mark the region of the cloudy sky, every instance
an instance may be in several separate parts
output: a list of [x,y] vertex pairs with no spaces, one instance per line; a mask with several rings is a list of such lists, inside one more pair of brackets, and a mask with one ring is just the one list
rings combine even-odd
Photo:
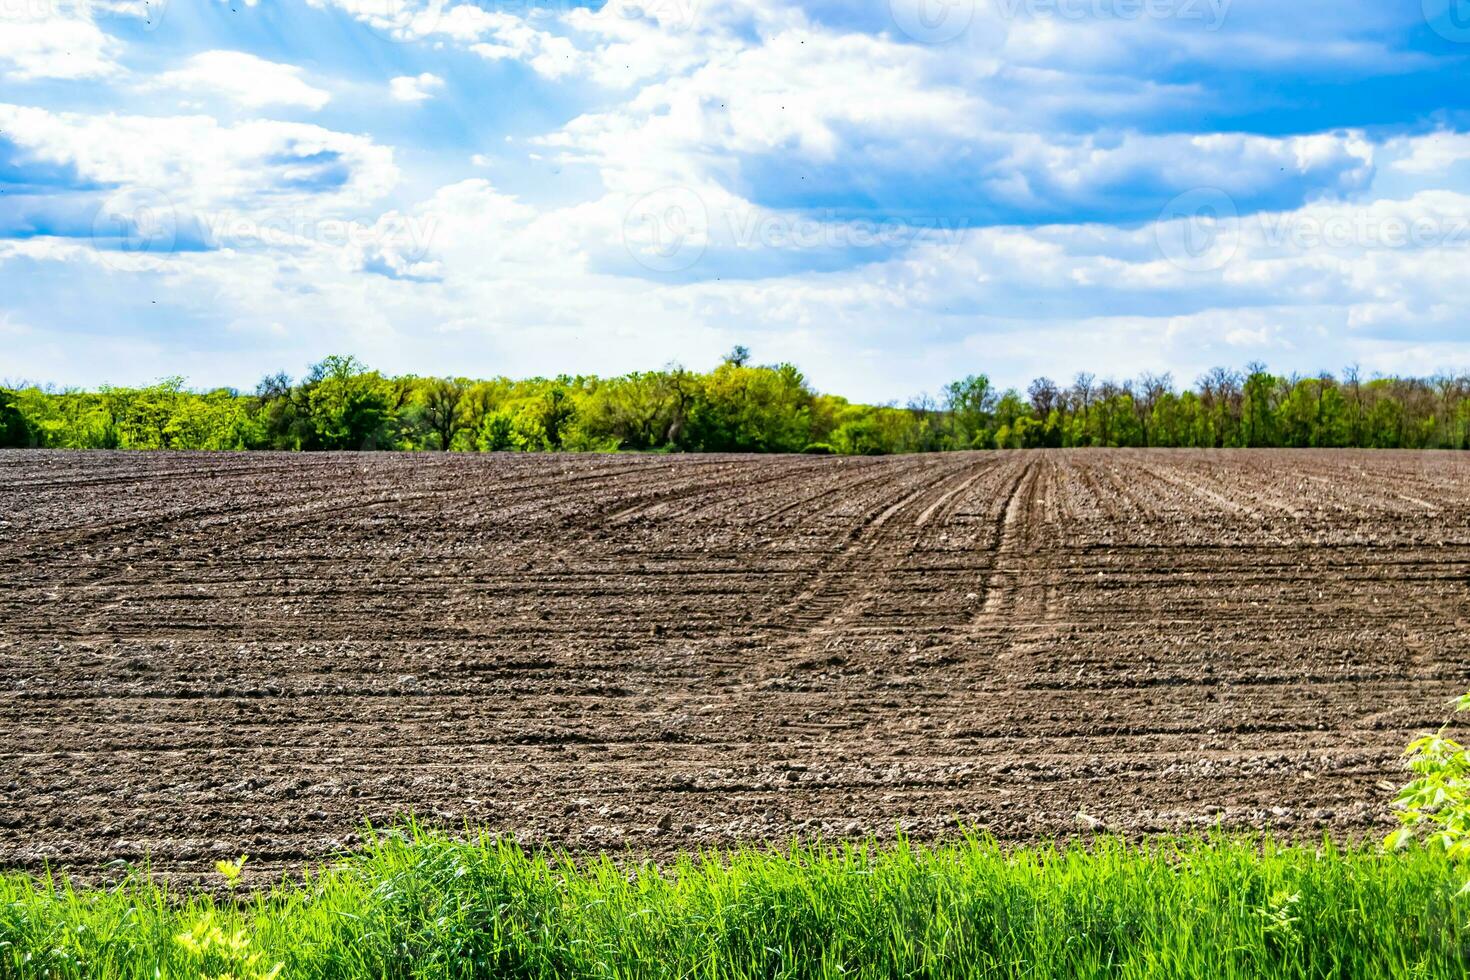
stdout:
[[249,387],[263,374],[347,351],[390,373],[550,374],[711,365],[736,342],[764,361],[795,360],[822,389],[870,400],[901,399],[977,370],[1017,386],[1035,376],[1170,370],[1185,383],[1213,364],[1426,373],[1470,366],[1470,6],[1465,0],[982,0],[509,0],[0,0],[0,378],[94,386],[185,374],[192,384]]

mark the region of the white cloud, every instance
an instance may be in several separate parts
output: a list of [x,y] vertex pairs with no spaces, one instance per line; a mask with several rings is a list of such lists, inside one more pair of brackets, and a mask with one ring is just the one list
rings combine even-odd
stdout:
[[1453,165],[1470,159],[1470,133],[1458,133],[1450,131],[1441,131],[1430,134],[1411,137],[1402,137],[1390,140],[1386,147],[1387,153],[1397,158],[1391,165],[1393,169],[1421,177],[1445,175]]
[[423,73],[417,76],[400,76],[390,80],[390,95],[396,101],[408,103],[418,103],[432,98],[432,93],[443,88],[445,83],[443,78],[430,73]]
[[[1242,65],[1362,75],[1406,65],[1385,43],[1400,22],[1365,0],[1236,0],[1218,31],[1159,19],[1097,21],[996,15],[997,4],[980,0],[969,32],[944,46],[913,43],[890,14],[890,0],[615,0],[600,8],[533,4],[504,9],[458,0],[307,0],[343,12],[393,39],[416,42],[415,59],[448,49],[438,74],[402,75],[365,92],[415,105],[459,89],[463,52],[528,68],[512,74],[540,115],[574,104],[581,114],[529,139],[494,129],[475,150],[506,137],[489,157],[454,141],[414,146],[435,165],[411,176],[419,203],[390,195],[399,177],[392,150],[367,136],[272,120],[233,125],[206,115],[73,114],[0,105],[0,127],[28,164],[126,193],[162,188],[182,213],[201,216],[218,251],[104,255],[74,236],[0,242],[0,257],[65,279],[76,266],[102,270],[126,296],[157,276],[195,321],[225,323],[231,337],[355,351],[393,370],[534,371],[620,371],[677,359],[704,364],[733,342],[751,342],[761,356],[827,366],[817,382],[860,397],[892,398],[969,365],[1018,383],[1029,373],[1199,367],[1263,356],[1314,360],[1325,336],[1371,369],[1442,355],[1470,312],[1452,223],[1470,215],[1470,195],[1435,182],[1469,154],[1465,135],[1449,132],[1377,142],[1355,129],[1282,137],[1190,130],[1193,118],[1219,117],[1224,90],[1197,80]],[[152,84],[250,107],[325,108],[331,95],[297,68],[237,52],[205,51]],[[1197,272],[1168,261],[1150,219],[1169,195],[1201,186],[1221,189],[1247,217],[1207,228],[1221,235]],[[0,36],[0,65],[11,77],[120,72],[118,43],[84,30],[72,40]],[[874,243],[861,218],[826,201],[898,217],[899,240]],[[673,232],[697,244],[691,266],[653,272]],[[523,194],[440,173],[468,161]],[[672,190],[674,205],[637,211],[648,195]],[[529,181],[517,154],[560,179]],[[657,219],[698,213],[694,227],[660,228]],[[1231,119],[1249,118],[1260,104],[1228,106]],[[937,234],[919,233],[926,218],[952,221]],[[1437,234],[1397,244],[1426,221]],[[15,311],[44,330],[44,310]]]
[[[1436,370],[1465,355],[1457,329],[1470,312],[1462,287],[1464,250],[1445,240],[1411,247],[1368,233],[1340,248],[1280,235],[1281,224],[1379,229],[1396,220],[1432,219],[1451,229],[1470,216],[1470,197],[1433,192],[1366,205],[1321,202],[1266,218],[1241,218],[1240,247],[1222,269],[1190,273],[1161,256],[1153,229],[1086,225],[972,229],[954,241],[925,244],[844,271],[687,282],[606,274],[598,270],[597,251],[622,247],[599,204],[539,210],[477,179],[445,186],[422,203],[353,229],[345,242],[307,237],[290,248],[177,255],[163,268],[175,296],[200,297],[236,331],[268,333],[285,321],[310,357],[337,346],[406,370],[396,351],[442,327],[432,347],[441,358],[410,369],[439,371],[448,350],[463,371],[620,371],[677,359],[701,365],[735,342],[751,343],[763,356],[824,366],[817,383],[861,398],[896,398],[964,365],[991,371],[1002,383],[1022,383],[1037,373],[1065,376],[1081,368],[1124,377],[1142,368],[1173,369],[1182,381],[1213,365],[1263,357],[1277,367],[1313,370],[1357,359],[1366,370]],[[21,254],[68,269],[97,254],[65,244],[31,241],[0,247],[0,256]],[[1324,332],[1334,338],[1328,363],[1322,363]],[[833,348],[852,353],[834,361]]]
[[100,78],[116,74],[121,70],[115,59],[123,46],[94,23],[88,4],[64,5],[21,1],[0,3],[0,68],[6,78],[16,81],[43,79],[77,79]]
[[330,93],[309,84],[302,77],[304,73],[300,67],[272,62],[244,52],[224,50],[200,52],[188,60],[183,67],[158,76],[154,85],[192,95],[202,92],[226,99],[240,106],[253,109],[269,106],[289,106],[320,110],[332,99]]
[[0,104],[0,129],[22,154],[17,161],[73,168],[79,180],[107,187],[141,188],[167,196],[177,206],[188,210],[253,209],[266,216],[292,210],[358,207],[384,197],[400,178],[391,148],[380,146],[368,137],[337,132],[309,124],[257,120],[230,126],[203,115],[171,116],[87,115]]
[[400,40],[414,40],[424,37],[437,25],[446,7],[452,5],[452,0],[306,0],[309,6],[320,9],[337,8],[388,36]]

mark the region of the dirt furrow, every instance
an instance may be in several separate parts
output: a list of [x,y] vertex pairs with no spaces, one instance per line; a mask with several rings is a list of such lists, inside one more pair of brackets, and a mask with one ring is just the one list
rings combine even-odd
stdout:
[[656,855],[713,845],[904,832],[928,839],[968,822],[1015,841],[1076,832],[1079,809],[1128,834],[1214,825],[1312,837],[1377,835],[1389,819],[1382,782],[1403,779],[1399,754],[1407,738],[1442,721],[1445,700],[1470,686],[1470,457],[1449,453],[1072,451],[897,458],[5,453],[0,470],[0,864],[110,876],[109,862],[147,860],[166,873],[199,874],[219,855],[248,851],[263,869],[292,869],[354,843],[363,820],[468,821],[574,851],[629,850]]

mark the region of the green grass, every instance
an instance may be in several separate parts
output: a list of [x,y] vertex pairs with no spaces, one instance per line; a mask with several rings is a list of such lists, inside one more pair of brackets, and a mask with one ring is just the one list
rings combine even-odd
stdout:
[[169,893],[142,874],[111,890],[85,890],[15,875],[0,878],[0,976],[141,978],[258,977],[280,964],[280,977],[1172,977],[1215,980],[1272,977],[1412,978],[1463,977],[1470,966],[1466,904],[1453,898],[1461,880],[1441,855],[1413,849],[1398,854],[1225,839],[1168,841],[1135,848],[1109,838],[1067,848],[1005,849],[978,837],[931,849],[909,844],[805,848],[689,858],[662,867],[603,859],[580,863],[535,856],[487,837],[467,844],[414,830],[378,837],[368,850],[308,880],[232,900]]

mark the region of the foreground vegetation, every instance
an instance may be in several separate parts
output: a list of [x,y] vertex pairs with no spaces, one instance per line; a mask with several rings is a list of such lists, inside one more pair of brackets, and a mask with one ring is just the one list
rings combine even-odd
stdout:
[[904,407],[860,405],[816,392],[793,365],[757,366],[738,348],[707,374],[676,368],[612,378],[491,379],[387,377],[348,357],[328,357],[295,382],[284,374],[265,378],[250,395],[227,389],[195,393],[176,377],[151,387],[59,391],[36,387],[0,388],[0,445],[68,448],[348,450],[814,452],[880,454],[972,449],[1093,446],[1224,447],[1334,447],[1470,449],[1470,376],[1364,379],[1351,369],[1342,376],[1280,377],[1255,364],[1240,372],[1218,369],[1200,378],[1192,389],[1179,391],[1168,374],[1117,382],[1080,374],[1068,388],[1040,377],[1025,392],[997,390],[985,375],[973,375],[946,386],[937,398],[921,395]]
[[[1453,899],[1461,880],[1442,852],[1412,849],[1398,853],[1224,840],[1189,840],[1134,847],[1106,838],[1085,846],[1005,850],[978,837],[931,849],[908,844],[802,849],[683,860],[660,871],[649,865],[619,866],[605,858],[583,866],[527,854],[512,844],[482,838],[469,844],[413,830],[378,837],[370,849],[317,876],[240,899],[174,896],[144,875],[107,890],[76,891],[62,883],[11,876],[0,879],[0,975],[24,977],[190,978],[345,977],[1211,977],[1463,977],[1467,966],[1466,907]],[[240,866],[225,863],[220,870],[235,878]]]

